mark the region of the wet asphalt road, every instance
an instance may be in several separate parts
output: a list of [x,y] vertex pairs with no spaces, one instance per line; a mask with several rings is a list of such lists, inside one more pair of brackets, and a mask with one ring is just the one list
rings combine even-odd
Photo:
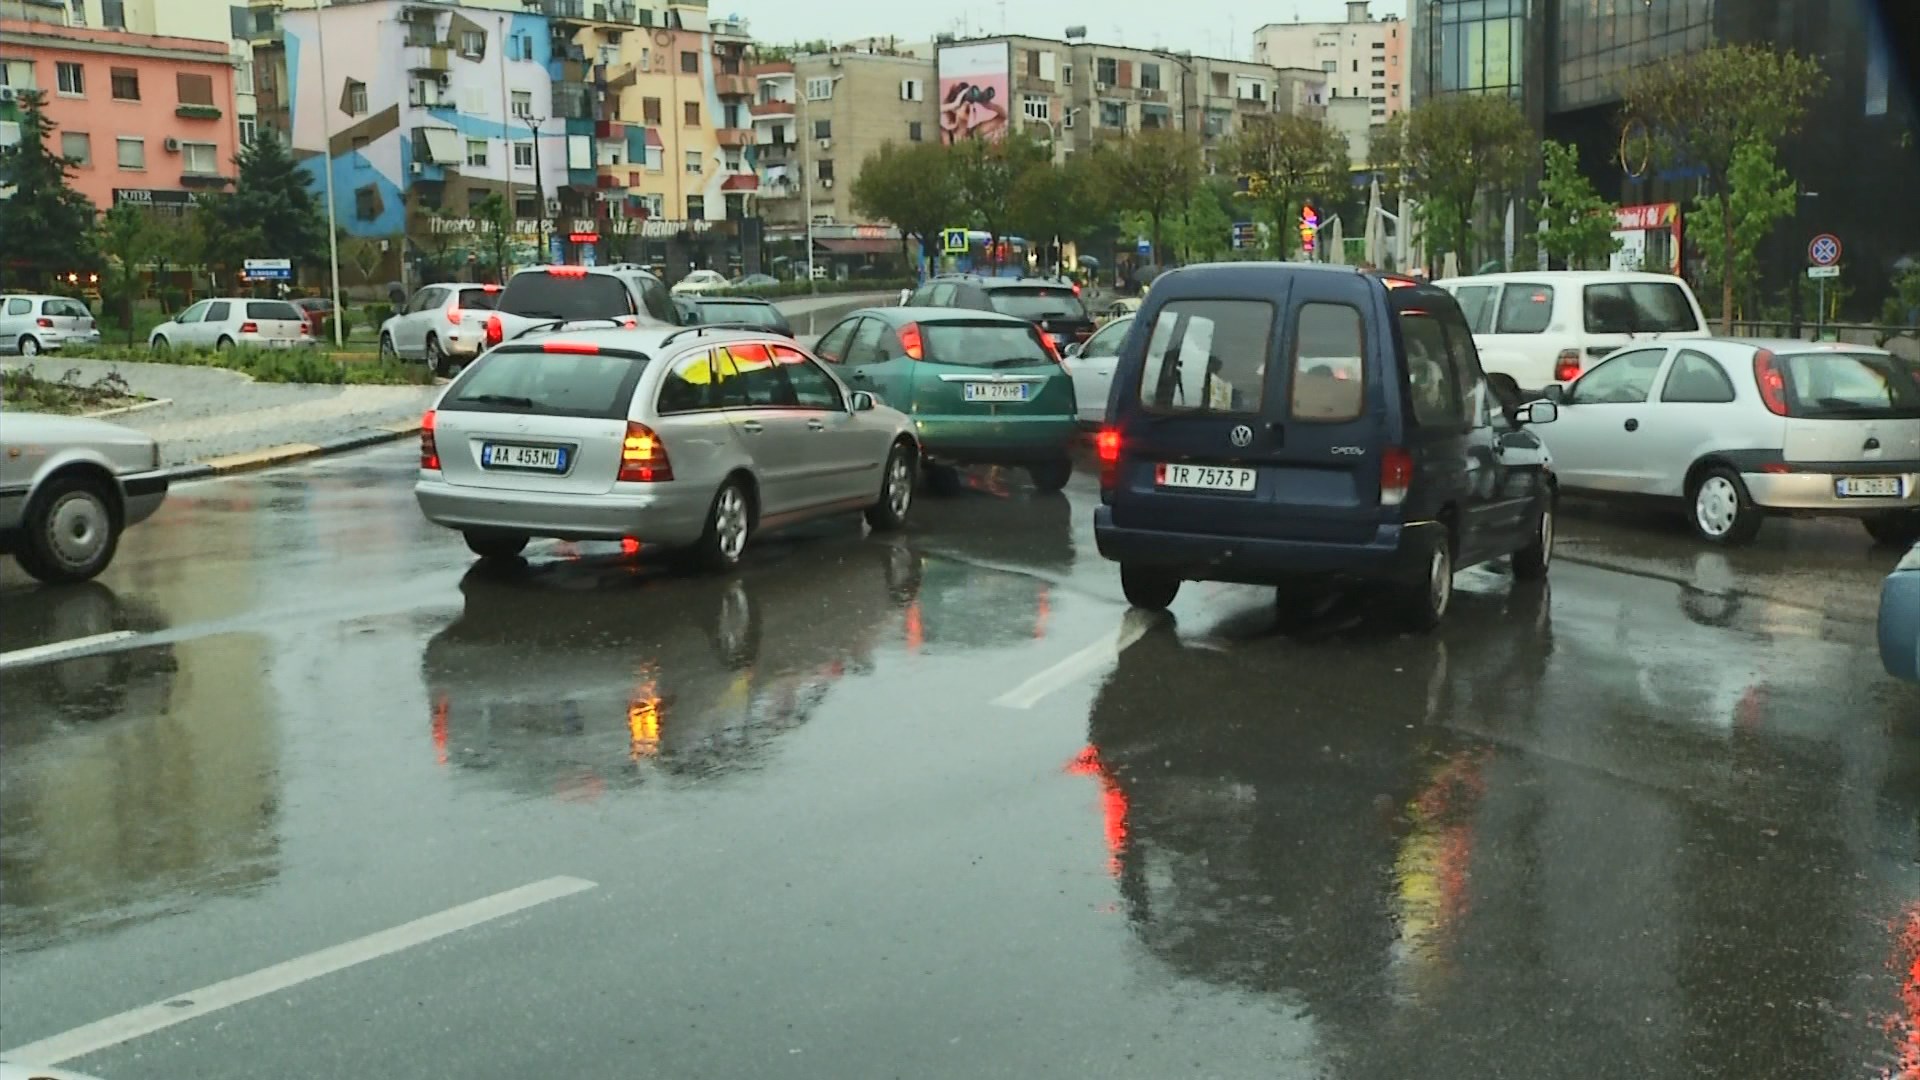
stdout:
[[[1920,695],[1881,674],[1871,642],[1876,583],[1894,559],[1846,523],[1773,523],[1750,551],[1703,552],[1670,521],[1591,510],[1567,522],[1550,588],[1514,590],[1497,570],[1468,572],[1450,623],[1431,639],[1390,635],[1346,603],[1280,618],[1263,590],[1190,585],[1169,619],[1129,615],[1090,535],[1091,477],[1050,498],[991,473],[951,500],[924,497],[904,538],[866,537],[852,520],[762,545],[733,579],[673,578],[604,546],[545,545],[524,570],[487,572],[413,510],[409,446],[178,488],[98,584],[54,591],[0,570],[0,652],[121,630],[103,653],[0,669],[0,1048],[13,1051],[111,1017],[65,1065],[105,1077],[1416,1077],[1880,1077],[1920,1066]],[[336,948],[536,882],[547,895],[463,930]],[[124,1013],[158,1002],[188,1019],[135,1038]],[[267,989],[196,990],[290,961]]]

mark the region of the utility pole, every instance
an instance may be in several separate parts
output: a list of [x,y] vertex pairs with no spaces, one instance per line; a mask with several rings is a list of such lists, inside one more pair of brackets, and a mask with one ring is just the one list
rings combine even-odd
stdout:
[[805,221],[804,237],[805,247],[804,270],[807,277],[810,295],[818,293],[814,273],[814,241],[813,188],[814,180],[808,148],[811,143],[812,130],[810,126],[810,104],[805,111],[807,116],[799,121],[801,140],[801,182],[803,190],[803,214]]
[[546,212],[539,129],[545,118],[535,117],[530,114],[524,118],[532,136],[536,195],[536,234],[537,240],[536,263],[543,263],[549,259],[546,231]]
[[[509,220],[517,222],[516,204],[513,177],[514,172],[513,145],[510,135],[511,112],[506,59],[507,24],[504,17],[497,18],[495,45],[499,61],[502,112],[503,150],[505,154],[505,196]],[[501,286],[506,283],[508,267],[504,263],[496,269]],[[503,240],[500,249],[511,259],[511,234]]]
[[331,291],[334,313],[331,321],[336,349],[344,348],[344,337],[341,310],[339,259],[333,176],[333,153],[331,143],[331,112],[335,105],[328,103],[323,6],[322,0],[316,0],[313,10],[316,17],[316,44],[320,77],[323,130],[322,166],[327,214]]

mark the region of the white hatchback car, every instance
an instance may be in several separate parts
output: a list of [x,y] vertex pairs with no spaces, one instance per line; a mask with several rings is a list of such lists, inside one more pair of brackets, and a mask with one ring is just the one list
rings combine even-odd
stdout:
[[226,349],[241,345],[262,348],[316,347],[317,343],[302,312],[290,302],[242,297],[224,297],[199,301],[152,331],[148,345],[155,350],[192,347]]
[[384,359],[424,360],[437,375],[452,375],[485,349],[486,318],[496,308],[501,286],[491,284],[447,283],[426,285],[414,293],[405,306],[380,326],[379,351]]
[[1735,544],[1752,540],[1768,512],[1858,517],[1879,542],[1907,544],[1920,537],[1920,366],[1870,347],[1785,340],[1699,339],[1620,350],[1567,387],[1549,386],[1546,397],[1561,404],[1556,423],[1543,434],[1564,492],[1685,499],[1694,532],[1712,543]]
[[1454,294],[1467,318],[1485,372],[1511,375],[1526,391],[1571,382],[1612,352],[1648,339],[1703,338],[1710,334],[1696,297],[1683,279],[1666,275],[1621,271],[1551,271],[1498,273],[1440,280],[1434,283]]
[[102,338],[92,311],[81,301],[65,297],[41,295],[9,295],[0,298],[0,351],[15,352],[27,356],[71,346],[98,345]]
[[1098,426],[1105,421],[1110,390],[1119,351],[1135,318],[1134,314],[1126,314],[1109,320],[1084,343],[1075,343],[1069,346],[1061,363],[1072,377],[1080,423]]
[[711,270],[693,270],[673,285],[670,291],[675,294],[703,294],[725,292],[731,288],[731,284],[723,275]]

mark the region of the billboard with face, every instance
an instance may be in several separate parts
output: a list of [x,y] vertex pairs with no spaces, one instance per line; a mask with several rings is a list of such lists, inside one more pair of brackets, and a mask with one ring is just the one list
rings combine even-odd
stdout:
[[1006,41],[946,46],[938,52],[940,120],[942,143],[949,144],[969,139],[996,139],[1004,137],[1008,129],[1008,109],[1010,82],[1010,47]]

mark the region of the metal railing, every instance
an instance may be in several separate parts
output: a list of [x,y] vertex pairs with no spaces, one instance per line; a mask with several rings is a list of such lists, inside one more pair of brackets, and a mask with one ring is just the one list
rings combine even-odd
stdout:
[[1904,339],[1907,348],[1920,350],[1920,327],[1862,323],[1827,323],[1818,327],[1810,321],[1803,321],[1797,325],[1790,321],[1738,320],[1732,323],[1733,335],[1741,337],[1782,338],[1812,341],[1817,340],[1888,347]]

